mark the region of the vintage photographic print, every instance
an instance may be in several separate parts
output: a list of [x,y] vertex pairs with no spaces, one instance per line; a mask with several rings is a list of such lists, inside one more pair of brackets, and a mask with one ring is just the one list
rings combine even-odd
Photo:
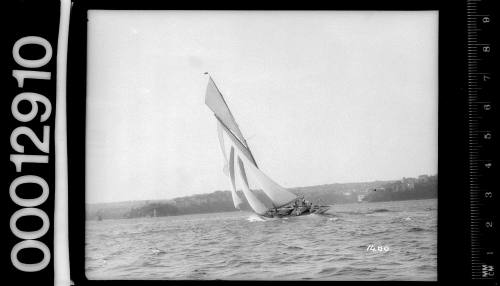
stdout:
[[438,11],[132,11],[88,10],[85,192],[86,196],[85,275],[90,280],[236,280],[437,281]]

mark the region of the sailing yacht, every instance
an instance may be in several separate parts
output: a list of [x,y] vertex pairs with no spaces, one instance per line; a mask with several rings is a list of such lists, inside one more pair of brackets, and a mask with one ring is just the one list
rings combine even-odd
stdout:
[[[235,208],[240,209],[243,202],[237,192],[236,183],[236,172],[238,175],[243,193],[253,211],[258,215],[265,218],[275,218],[313,214],[324,214],[329,208],[329,206],[321,206],[310,203],[281,186],[270,178],[260,170],[247,142],[233,116],[222,94],[211,77],[209,76],[205,99],[205,103],[213,112],[217,122],[217,129],[219,141],[225,163],[223,171],[230,179],[232,197]],[[267,205],[249,188],[249,178],[247,172],[269,199],[272,206]],[[228,146],[226,149],[225,138],[228,138]]]

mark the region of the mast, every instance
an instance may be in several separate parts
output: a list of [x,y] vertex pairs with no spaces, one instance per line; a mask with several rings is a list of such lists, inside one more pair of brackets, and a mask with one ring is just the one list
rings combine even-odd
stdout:
[[[249,159],[253,162],[256,167],[258,167],[254,157],[249,147],[236,136],[222,121],[218,116],[214,114],[214,115],[219,123],[222,125],[225,131],[231,133],[231,135],[233,135],[235,140],[236,140],[241,144],[242,144],[247,151],[250,158]],[[242,140],[246,142],[244,139]]]

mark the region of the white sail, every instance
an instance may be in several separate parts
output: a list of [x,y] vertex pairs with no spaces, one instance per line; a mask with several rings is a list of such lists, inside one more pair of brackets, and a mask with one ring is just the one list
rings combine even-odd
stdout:
[[245,142],[245,140],[233,116],[220,92],[211,78],[209,80],[207,87],[205,99],[205,103],[214,113],[220,121],[232,131],[238,137],[240,141]]
[[259,214],[265,213],[267,209],[264,205],[249,188],[245,168],[246,166],[250,174],[255,180],[272,202],[274,207],[281,207],[297,199],[297,196],[287,190],[272,180],[261,171],[259,169],[251,151],[222,95],[210,77],[205,98],[206,105],[213,111],[218,123],[219,140],[224,156],[226,162],[228,161],[227,154],[226,156],[223,135],[224,132],[230,139],[232,144],[229,161],[227,164],[232,186],[232,196],[236,209],[241,203],[241,199],[237,194],[234,173],[234,163],[235,150],[238,154],[238,162],[241,179],[243,183],[243,191],[250,205],[255,212]]
[[234,166],[234,149],[232,146],[230,150],[229,167],[229,171],[231,183],[232,190],[231,191],[233,201],[235,208],[240,209],[242,202],[241,198],[238,195],[236,191],[235,173]]
[[230,133],[236,136],[239,141],[248,149],[252,162],[257,165],[250,151],[248,144],[245,139],[229,108],[222,95],[210,76],[207,87],[205,99],[205,104],[211,109],[218,120],[219,124],[227,128]]
[[285,205],[297,199],[296,195],[290,192],[275,182],[266,175],[254,165],[249,153],[248,149],[244,147],[242,143],[231,133],[222,125],[222,127],[228,136],[231,140],[240,155],[238,155],[242,160],[248,171],[257,182],[257,183],[271,200],[273,203],[274,207],[280,207]]
[[253,162],[254,162],[253,157],[249,149],[239,140],[237,138],[223,123],[221,123],[220,119],[216,118],[219,122],[219,126],[223,129],[222,131],[229,137],[231,141],[238,151],[242,153],[247,159]]
[[249,188],[248,182],[242,160],[238,157],[238,162],[240,178],[242,182],[242,184],[243,192],[249,204],[256,214],[263,214],[268,210],[266,206],[261,202]]
[[297,199],[297,196],[275,182],[266,175],[260,170],[249,160],[243,156],[242,160],[247,168],[248,172],[265,193],[270,199],[273,203],[274,207],[280,207],[288,204],[292,202]]
[[217,124],[217,128],[219,141],[221,150],[224,158],[224,162],[223,173],[227,176],[229,176],[228,161],[227,155],[226,153],[223,135],[223,131],[221,125],[221,124],[218,120]]

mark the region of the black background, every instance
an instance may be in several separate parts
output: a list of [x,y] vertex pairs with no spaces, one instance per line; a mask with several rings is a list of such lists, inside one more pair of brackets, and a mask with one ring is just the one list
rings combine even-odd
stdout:
[[[14,283],[18,285],[39,285],[44,282],[53,281],[53,248],[54,230],[53,226],[55,161],[54,137],[56,100],[56,61],[59,23],[60,5],[59,1],[9,1],[6,9],[2,9],[3,19],[2,23],[3,71],[2,113],[5,126],[3,130],[4,136],[3,144],[4,161],[2,170],[3,190],[3,201],[1,209],[3,220],[3,253],[2,258],[5,263],[5,267],[2,272],[7,274],[3,283]],[[49,186],[49,197],[44,203],[37,207],[45,212],[48,216],[51,224],[48,233],[36,240],[43,242],[51,251],[51,260],[48,266],[39,272],[24,272],[20,271],[12,265],[10,257],[11,251],[15,244],[22,240],[13,235],[9,225],[11,215],[21,208],[10,199],[9,192],[9,186],[14,179],[23,175],[36,175],[46,180]],[[23,163],[21,172],[16,172],[14,164],[10,160],[10,154],[19,154],[9,145],[11,132],[18,126],[26,126],[32,129],[41,139],[43,125],[50,125],[50,139],[49,162],[45,164],[37,164]],[[52,47],[52,57],[48,64],[40,68],[30,69],[22,67],[15,62],[11,51],[16,41],[27,36],[38,36],[48,40]],[[50,100],[52,107],[51,115],[47,121],[41,123],[38,115],[32,121],[25,123],[17,121],[11,113],[11,103],[15,96],[22,92],[34,92],[44,95]],[[17,81],[12,75],[13,69],[44,71],[51,72],[51,80],[26,79],[22,88],[18,87]],[[18,220],[17,225],[20,230],[28,231],[39,229],[41,225],[41,219],[31,216]],[[27,45],[20,49],[21,56],[27,59],[37,59],[43,57],[44,49],[35,45]],[[19,252],[19,261],[26,263],[36,263],[42,259],[42,251],[31,249]],[[41,188],[30,183],[18,187],[18,195],[24,198],[32,198],[41,194]],[[43,155],[26,136],[19,136],[18,142],[25,146],[25,154]],[[20,104],[20,109],[29,112],[30,105],[25,102]],[[40,104],[38,114],[45,112]]]

